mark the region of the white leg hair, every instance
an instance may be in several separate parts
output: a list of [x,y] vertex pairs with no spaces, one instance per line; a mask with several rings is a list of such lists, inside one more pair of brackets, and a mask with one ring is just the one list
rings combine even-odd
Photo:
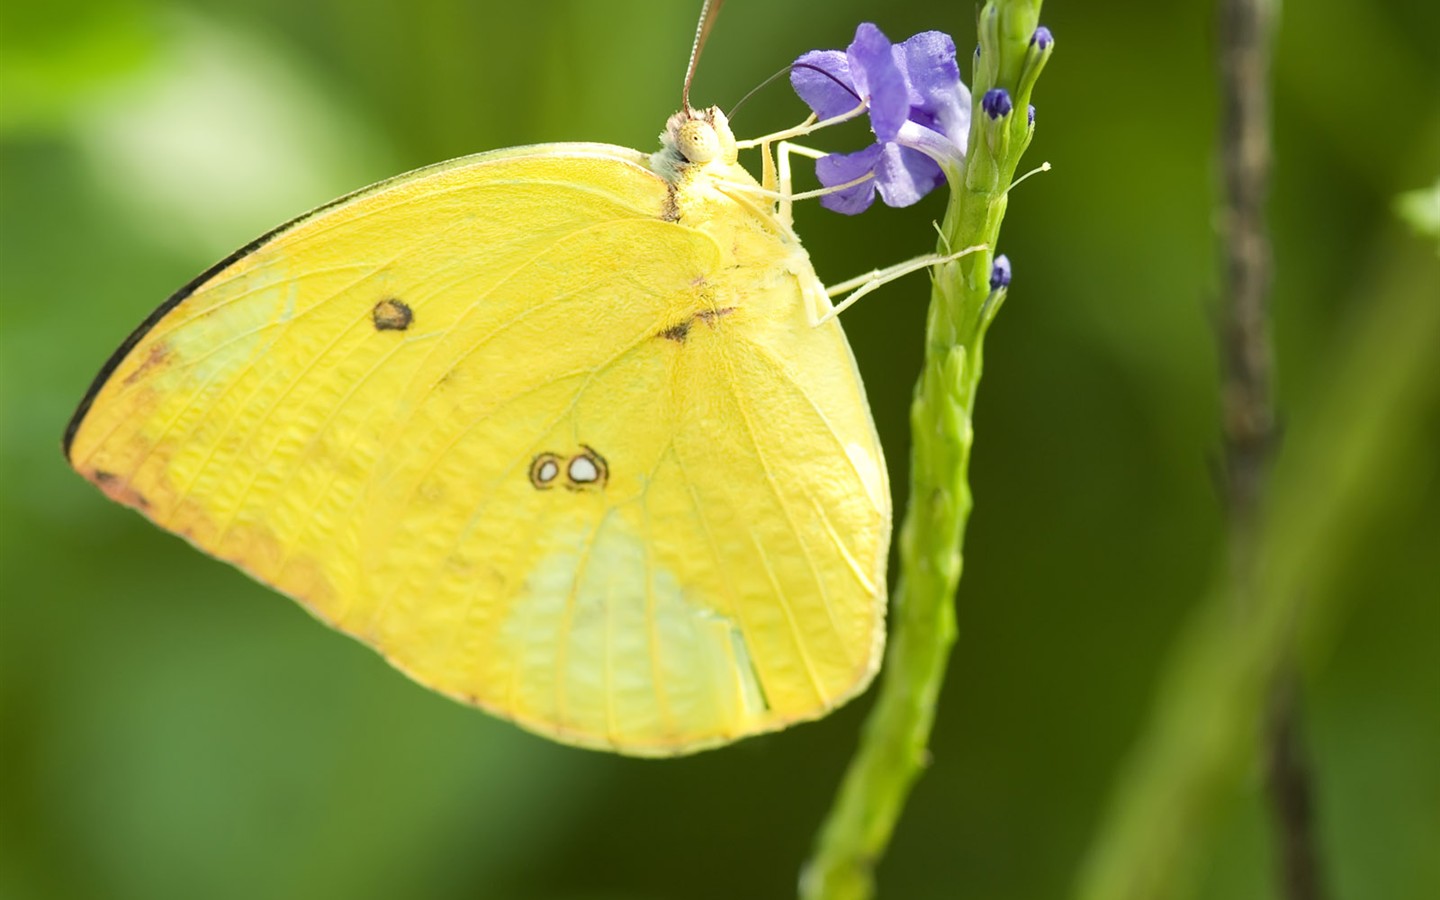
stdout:
[[987,245],[979,244],[948,254],[931,254],[919,257],[867,273],[826,288],[827,297],[832,298],[847,291],[852,292],[838,303],[834,303],[828,311],[812,324],[818,325],[823,324],[847,309],[865,295],[890,282],[916,271],[956,260],[966,255],[987,249]]

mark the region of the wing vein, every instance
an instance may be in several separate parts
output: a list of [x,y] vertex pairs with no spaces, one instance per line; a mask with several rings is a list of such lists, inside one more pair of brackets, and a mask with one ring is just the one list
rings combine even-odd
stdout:
[[[755,427],[743,396],[736,388],[734,366],[727,355],[726,375],[732,395],[739,410],[752,446],[771,492],[782,512],[795,540],[799,545],[822,601],[829,623],[837,641],[848,662],[853,666],[856,660],[841,631],[825,584],[805,539],[784,496],[774,478],[774,474],[759,441]],[[808,669],[812,665],[807,651],[802,647]],[[787,616],[791,616],[793,625],[793,613],[787,605]],[[828,696],[821,690],[821,696],[829,703]],[[798,631],[795,639],[800,642]]]
[[753,350],[755,357],[775,369],[780,376],[781,382],[798,394],[814,412],[842,452],[855,475],[863,486],[866,482],[866,477],[849,453],[846,442],[842,439],[824,411],[797,379],[793,377],[781,361],[763,345],[747,341],[747,346]]

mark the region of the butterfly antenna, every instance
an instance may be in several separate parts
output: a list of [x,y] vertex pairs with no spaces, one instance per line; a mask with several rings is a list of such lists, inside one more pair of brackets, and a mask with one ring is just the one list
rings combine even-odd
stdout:
[[831,81],[845,92],[854,97],[858,104],[862,99],[859,94],[851,86],[847,84],[835,75],[813,64],[796,62],[789,67],[790,70],[799,69],[803,69],[815,72],[823,76]]
[[796,69],[804,69],[816,72],[832,81],[839,87],[854,96],[858,104],[861,98],[851,87],[832,74],[816,66],[805,63],[794,63],[784,67],[771,75],[753,88],[738,101],[727,114],[727,119],[733,120],[736,114],[743,104],[756,94],[779,78],[789,74]]
[[733,120],[736,113],[750,98],[782,76],[788,75],[793,66],[787,65],[759,83],[738,100],[727,114],[727,119]]
[[691,86],[701,52],[723,4],[724,0],[705,0],[701,12],[682,90],[682,110],[688,113],[690,109],[689,96]]

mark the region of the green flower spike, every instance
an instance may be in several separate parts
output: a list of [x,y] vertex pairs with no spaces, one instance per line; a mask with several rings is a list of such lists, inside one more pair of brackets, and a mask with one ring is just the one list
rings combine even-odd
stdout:
[[929,760],[927,746],[949,653],[956,636],[954,598],[962,566],[961,544],[971,504],[967,473],[973,435],[972,417],[982,366],[984,334],[1008,292],[1009,263],[993,256],[1015,172],[1035,130],[1031,97],[1037,78],[1054,50],[1054,36],[1038,24],[1040,0],[990,0],[980,12],[980,41],[971,82],[972,102],[965,159],[946,173],[951,189],[938,251],[941,256],[975,244],[990,248],[934,266],[923,367],[911,404],[913,443],[909,503],[899,535],[900,573],[890,617],[892,635],[879,693],[854,757],[801,880],[801,896],[807,900],[863,900],[874,893],[873,869],[885,851],[910,789]]

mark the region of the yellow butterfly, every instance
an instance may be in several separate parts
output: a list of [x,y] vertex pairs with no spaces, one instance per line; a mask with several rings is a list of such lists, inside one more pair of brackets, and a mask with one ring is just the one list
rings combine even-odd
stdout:
[[419,683],[562,742],[647,757],[691,752],[822,715],[865,688],[881,660],[891,508],[885,464],[850,348],[777,193],[768,144],[764,186],[737,163],[737,142],[719,109],[692,110],[686,100],[653,155],[606,144],[560,143],[481,153],[409,173],[336,200],[253,241],[181,289],[139,326],[105,365],[68,426],[64,451],[74,467],[111,497],[300,602],[320,619],[370,645]]

